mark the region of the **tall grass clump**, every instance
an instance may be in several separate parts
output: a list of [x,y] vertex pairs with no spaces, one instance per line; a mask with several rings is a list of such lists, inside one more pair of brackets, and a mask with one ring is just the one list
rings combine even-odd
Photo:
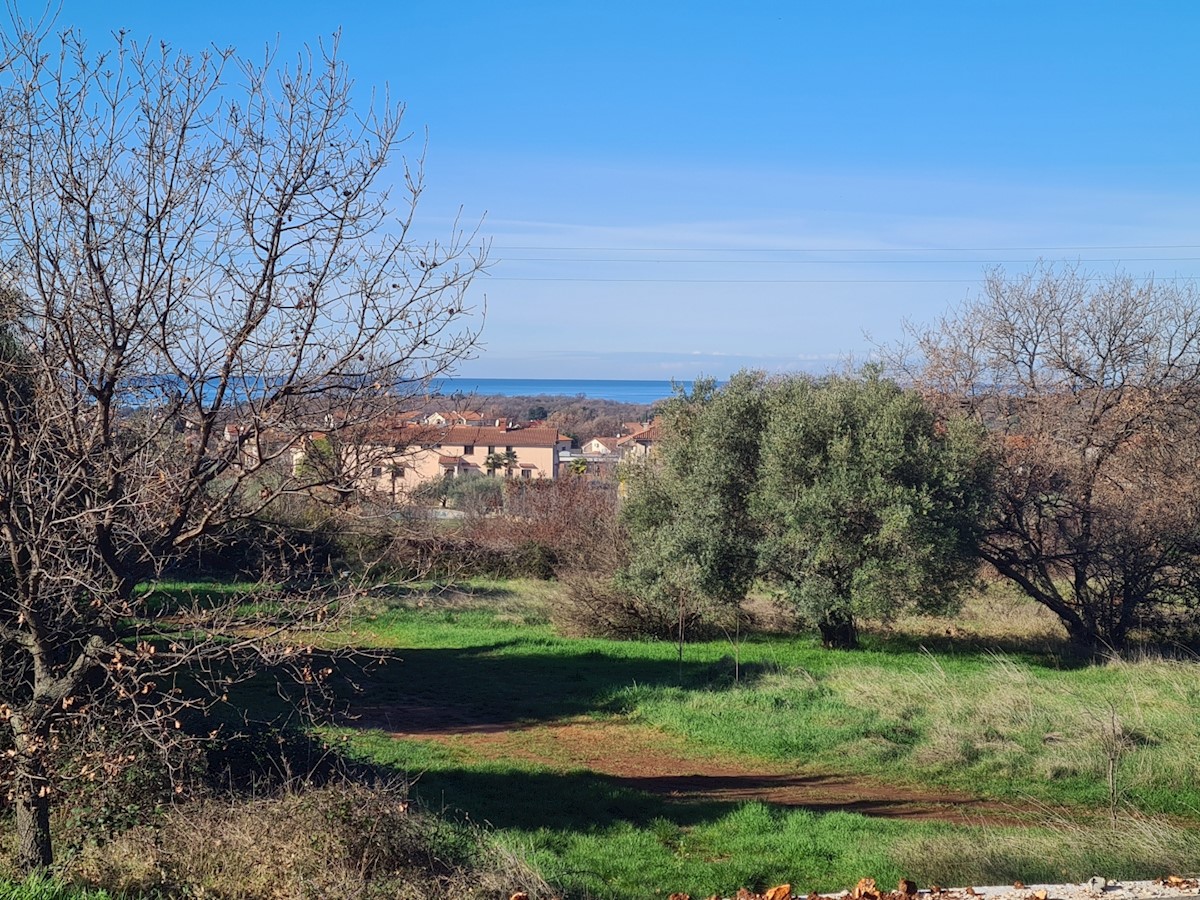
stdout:
[[[340,782],[320,787],[307,786],[268,797],[197,800],[171,808],[153,822],[130,828],[105,842],[85,845],[59,872],[64,882],[29,882],[0,889],[0,898],[19,900],[105,900],[110,897],[217,897],[232,900],[325,900],[461,898],[492,897],[524,890],[535,898],[550,894],[542,881],[516,857],[495,847],[476,829],[430,815],[410,805],[405,788]],[[87,885],[88,890],[65,887],[65,883]]]
[[1113,879],[1130,880],[1160,878],[1169,874],[1193,874],[1200,869],[1200,833],[1193,827],[1164,818],[1124,813],[1109,825],[1086,825],[1051,814],[1034,806],[1028,810],[1030,829],[992,829],[902,837],[892,848],[893,859],[918,882],[947,885],[1011,883],[1016,877],[1028,883],[1077,883],[1097,875]]
[[967,660],[927,655],[900,666],[845,666],[831,672],[825,682],[832,694],[864,712],[906,727],[918,735],[899,760],[908,774],[1015,799],[1027,797],[1105,808],[1112,812],[1130,803],[1142,811],[1194,815],[1200,807],[1200,762],[1193,751],[1200,737],[1200,670],[1191,662],[1149,657],[1061,670],[1000,654]]

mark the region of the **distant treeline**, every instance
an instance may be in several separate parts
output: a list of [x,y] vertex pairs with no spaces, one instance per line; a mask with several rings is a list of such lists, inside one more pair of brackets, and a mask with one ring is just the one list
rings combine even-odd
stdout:
[[[446,398],[444,404],[480,412],[486,420],[501,420],[518,422],[543,421],[569,436],[579,445],[597,436],[613,436],[619,434],[626,423],[649,421],[656,405],[638,404],[605,399],[558,395],[514,396],[493,395],[468,397],[454,400]],[[437,406],[438,401],[434,400],[431,405]]]

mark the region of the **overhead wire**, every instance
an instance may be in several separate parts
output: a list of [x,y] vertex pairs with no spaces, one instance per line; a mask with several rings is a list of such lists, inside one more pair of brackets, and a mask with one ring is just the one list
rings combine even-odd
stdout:
[[[1151,245],[1147,244],[1032,248],[765,248],[728,248],[541,247],[492,245],[493,252],[506,250],[545,253],[639,253],[774,254],[776,258],[678,258],[622,256],[501,256],[496,263],[560,263],[639,266],[645,265],[686,267],[702,264],[738,267],[763,265],[854,266],[921,265],[931,267],[975,265],[1035,265],[1040,259],[875,258],[827,259],[806,257],[779,259],[778,254],[851,253],[870,253],[880,256],[895,253],[937,253],[972,252],[976,253],[1129,250],[1134,251],[1200,249],[1200,245]],[[752,278],[592,276],[565,274],[493,275],[486,276],[490,281],[589,283],[758,284],[978,284],[979,278],[882,278],[858,277]],[[1081,265],[1146,263],[1171,264],[1200,262],[1200,256],[1182,256],[1094,257],[1069,261]],[[1191,281],[1196,276],[1176,274],[1157,276],[1160,281]],[[1103,280],[1103,276],[1082,276],[1087,280]]]
[[955,253],[960,252],[993,253],[1017,252],[1024,253],[1077,252],[1135,250],[1200,250],[1200,244],[1151,244],[1055,246],[957,247],[806,247],[611,247],[598,246],[586,247],[569,246],[555,247],[540,245],[504,245],[492,243],[491,250],[586,252],[788,252],[800,253],[833,252],[858,253]]

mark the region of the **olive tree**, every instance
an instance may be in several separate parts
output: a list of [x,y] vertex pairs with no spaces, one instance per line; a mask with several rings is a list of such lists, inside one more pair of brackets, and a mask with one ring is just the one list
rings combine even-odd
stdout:
[[[293,660],[302,679],[319,678],[286,630],[314,624],[334,610],[345,591],[321,584],[260,598],[256,621],[246,622],[240,599],[178,608],[160,602],[144,587],[190,546],[326,482],[328,467],[292,465],[298,447],[314,432],[355,436],[406,404],[428,378],[447,371],[476,341],[464,291],[485,260],[470,231],[454,227],[440,240],[417,240],[413,215],[422,187],[420,161],[402,159],[401,107],[386,100],[358,109],[335,44],[284,63],[247,61],[226,50],[192,56],[118,37],[108,53],[94,53],[72,31],[53,38],[12,41],[0,84],[0,251],[4,324],[18,352],[6,355],[0,390],[0,719],[0,778],[17,817],[18,866],[28,871],[51,862],[50,808],[64,773],[55,768],[63,747],[100,721],[112,734],[135,729],[169,756],[179,737],[179,713],[205,684],[219,697],[235,661],[264,656]],[[119,757],[81,762],[73,776],[87,779],[120,764]]]
[[951,606],[976,569],[975,544],[988,497],[989,463],[976,428],[963,420],[938,421],[916,392],[906,391],[869,369],[863,377],[791,378],[773,383],[768,394],[761,454],[761,475],[754,495],[753,514],[762,533],[760,560],[763,575],[782,587],[806,617],[816,623],[827,648],[857,647],[857,619],[864,614],[885,619],[904,609],[943,611]]
[[620,513],[629,537],[629,559],[619,579],[624,586],[659,611],[662,624],[673,622],[681,653],[688,626],[732,614],[736,626],[741,604],[757,571],[757,528],[750,514],[750,498],[758,474],[759,442],[762,423],[762,376],[743,371],[719,388],[712,380],[697,381],[691,392],[680,392],[665,405],[657,419],[661,438],[651,458],[626,467],[627,496]]
[[928,327],[912,329],[912,347],[896,349],[897,361],[932,402],[970,414],[992,434],[999,459],[996,500],[981,545],[981,556],[1003,576],[1059,616],[1073,642],[1089,651],[1125,648],[1133,628],[1155,630],[1172,621],[1193,623],[1200,596],[1200,419],[1200,297],[1193,282],[1092,276],[1074,269],[1042,265],[1025,274],[989,273],[983,293]]

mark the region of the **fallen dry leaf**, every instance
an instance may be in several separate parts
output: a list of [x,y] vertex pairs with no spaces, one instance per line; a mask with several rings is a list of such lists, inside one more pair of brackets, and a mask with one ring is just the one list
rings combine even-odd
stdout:
[[899,882],[897,890],[899,894],[909,897],[914,897],[918,892],[917,884],[911,880],[903,877]]
[[980,896],[975,890],[972,886],[968,886],[965,890],[966,894],[973,897],[976,896]]
[[1018,890],[1022,890],[1026,888],[1026,885],[1022,881],[1018,880],[1013,882],[1013,888]]
[[1040,889],[1030,894],[1030,900],[1047,900],[1048,896],[1048,892],[1044,889]]
[[788,900],[791,895],[791,884],[782,884],[771,888],[763,894],[763,900]]
[[686,893],[679,892],[677,893],[673,893],[669,896],[668,900],[691,900],[690,895]]
[[850,897],[854,900],[879,900],[880,894],[874,879],[870,878],[862,878],[851,892]]
[[1190,878],[1186,878],[1176,875],[1169,875],[1159,879],[1156,879],[1156,883],[1168,887],[1179,889],[1192,889],[1200,887],[1200,880]]

